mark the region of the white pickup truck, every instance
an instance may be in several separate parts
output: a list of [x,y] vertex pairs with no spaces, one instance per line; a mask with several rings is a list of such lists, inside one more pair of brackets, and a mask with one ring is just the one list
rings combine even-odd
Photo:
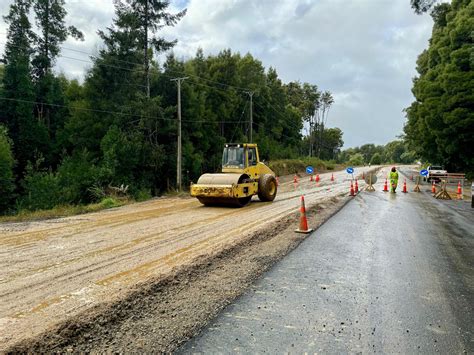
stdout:
[[440,176],[447,174],[447,170],[445,170],[442,166],[438,166],[432,165],[434,166],[430,166],[426,169],[428,170],[428,174],[425,178],[426,181],[430,182],[433,180],[437,182],[440,180]]

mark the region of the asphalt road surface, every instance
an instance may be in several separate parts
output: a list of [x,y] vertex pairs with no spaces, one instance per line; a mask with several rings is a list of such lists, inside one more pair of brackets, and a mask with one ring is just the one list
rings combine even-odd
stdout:
[[[374,193],[363,192],[307,239],[295,250],[270,271],[245,294],[221,313],[203,332],[180,349],[181,353],[280,353],[284,352],[303,353],[329,352],[334,353],[360,352],[395,353],[440,353],[451,354],[474,353],[474,211],[467,201],[437,201],[428,193],[383,193],[379,182]],[[409,182],[409,192],[414,187]]]

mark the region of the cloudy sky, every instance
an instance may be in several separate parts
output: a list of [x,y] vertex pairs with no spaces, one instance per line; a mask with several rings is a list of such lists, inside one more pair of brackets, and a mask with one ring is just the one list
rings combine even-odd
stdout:
[[[206,54],[215,54],[226,47],[244,54],[249,52],[262,61],[266,67],[274,67],[285,82],[297,80],[318,85],[319,89],[331,91],[336,99],[329,115],[328,125],[342,128],[346,148],[367,143],[385,144],[401,133],[405,119],[402,110],[410,104],[413,98],[410,91],[415,69],[417,55],[427,46],[431,33],[432,21],[429,15],[418,16],[413,13],[408,0],[171,0],[171,10],[188,9],[187,15],[177,26],[163,31],[168,39],[179,39],[174,51],[177,56],[184,59],[194,55],[200,46]],[[64,44],[63,57],[58,60],[57,69],[70,77],[81,78],[89,66],[87,54],[69,50],[73,49],[95,54],[101,44],[95,31],[110,25],[114,12],[112,0],[66,0],[68,15],[68,24],[73,24],[85,34],[85,42],[69,40]],[[0,21],[0,51],[3,52],[7,25]],[[7,13],[10,0],[0,0],[0,8],[2,15]]]

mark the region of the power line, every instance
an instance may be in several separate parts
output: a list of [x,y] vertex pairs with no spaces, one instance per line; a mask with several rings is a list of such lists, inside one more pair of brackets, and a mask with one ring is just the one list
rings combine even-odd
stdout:
[[[175,121],[175,119],[168,118],[162,117],[157,117],[130,113],[117,111],[104,110],[84,108],[75,106],[70,106],[58,104],[47,103],[30,100],[18,99],[4,97],[0,97],[0,101],[1,100],[16,102],[29,103],[33,104],[49,106],[54,107],[65,108],[80,111],[118,115],[133,117],[147,118],[166,121]],[[207,123],[211,124],[222,123],[240,123],[240,121],[233,120],[231,121],[219,121],[197,120],[183,120],[183,122],[198,123]],[[123,107],[125,108],[132,109],[131,107]],[[138,122],[138,120],[133,122]]]

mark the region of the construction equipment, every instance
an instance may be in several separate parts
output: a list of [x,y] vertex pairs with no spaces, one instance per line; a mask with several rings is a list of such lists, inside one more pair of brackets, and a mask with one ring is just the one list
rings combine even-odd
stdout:
[[191,196],[196,197],[203,205],[219,205],[243,207],[249,203],[253,195],[257,195],[261,201],[273,201],[277,193],[277,183],[274,172],[262,162],[260,162],[257,145],[249,143],[239,144],[233,144],[229,143],[224,146],[222,162],[222,173],[218,173],[212,174],[208,173],[201,176],[196,184],[191,184]]

